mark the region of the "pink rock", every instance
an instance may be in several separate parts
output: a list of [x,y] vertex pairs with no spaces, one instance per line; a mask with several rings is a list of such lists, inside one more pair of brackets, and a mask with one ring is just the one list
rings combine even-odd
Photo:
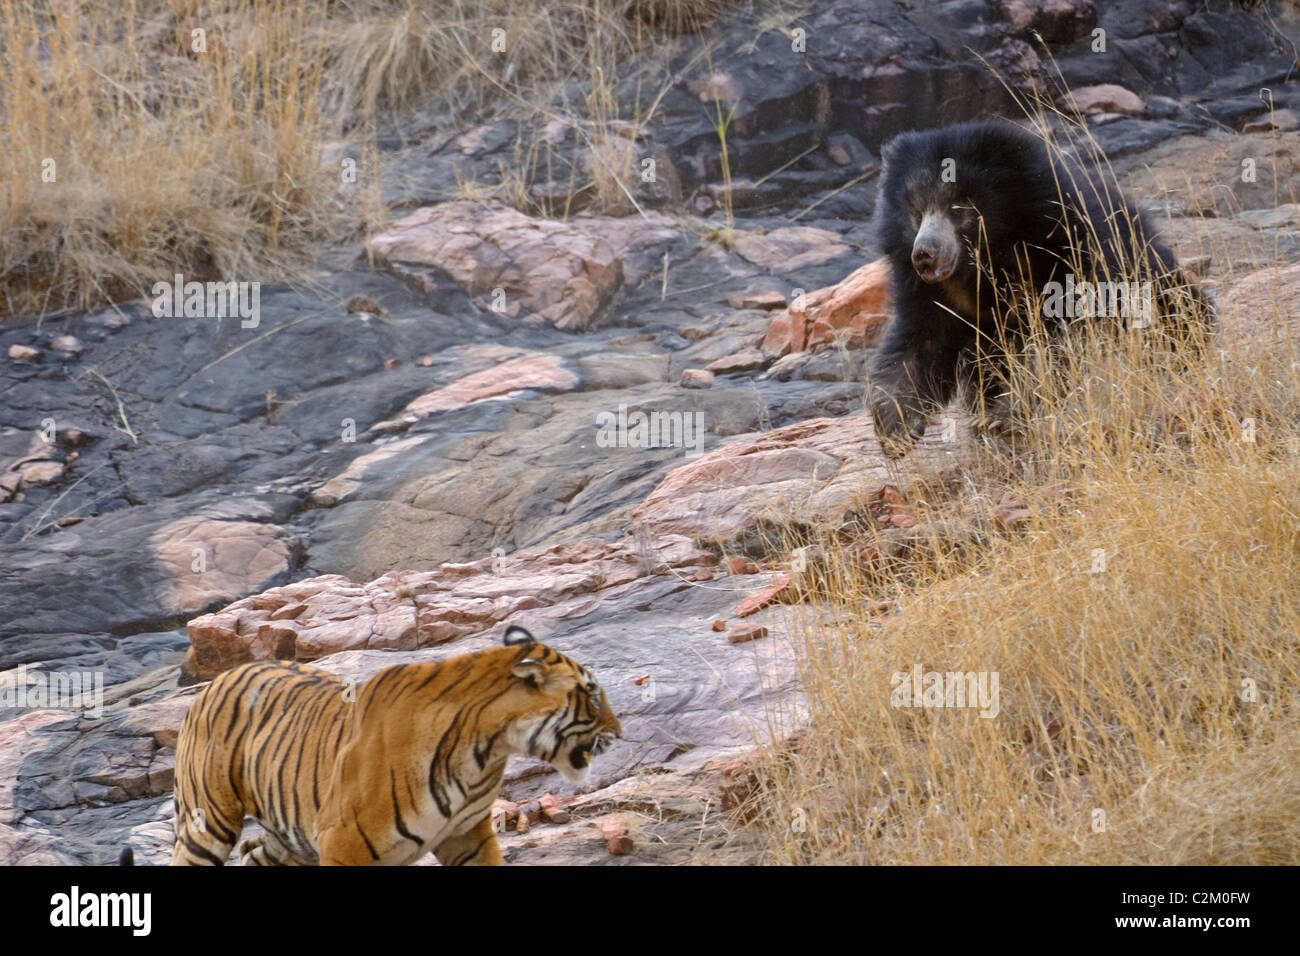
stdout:
[[751,642],[767,636],[769,630],[764,626],[752,623],[739,625],[727,633],[727,641],[734,644]]
[[8,354],[11,359],[18,361],[35,361],[39,359],[41,355],[39,350],[31,347],[19,344],[12,344],[8,350]]
[[570,822],[570,813],[562,807],[555,796],[547,792],[539,798],[538,803],[542,817],[547,823],[560,824]]
[[[347,499],[361,486],[368,471],[381,463],[404,453],[428,440],[428,436],[414,436],[382,445],[374,451],[359,456],[352,461],[344,471],[328,480],[312,493],[311,500],[314,504],[331,507]],[[379,430],[384,423],[374,427]]]
[[806,322],[802,313],[796,314],[786,311],[774,317],[760,344],[761,353],[767,358],[783,356],[793,351],[802,351],[806,343]]
[[703,369],[685,369],[681,377],[681,384],[683,388],[698,389],[711,388],[714,383],[714,373]]
[[1081,114],[1119,113],[1138,114],[1143,112],[1145,108],[1143,100],[1135,94],[1121,86],[1113,84],[1100,84],[1074,89],[1062,97],[1061,104],[1067,109],[1076,111]]
[[1220,320],[1224,333],[1247,338],[1265,348],[1273,348],[1288,336],[1300,334],[1300,310],[1295,309],[1294,304],[1300,296],[1300,265],[1267,267],[1247,274],[1219,294]]
[[754,348],[749,348],[711,362],[705,367],[711,372],[718,374],[728,374],[754,370],[761,368],[769,361],[761,350]]
[[755,562],[742,556],[733,556],[727,560],[727,569],[729,574],[751,574],[758,573],[761,569]]
[[24,487],[49,484],[54,482],[64,475],[65,468],[64,463],[46,460],[29,462],[19,467],[20,487]]
[[851,249],[839,234],[821,228],[801,226],[786,226],[766,231],[735,229],[732,240],[733,251],[752,264],[764,269],[778,270],[787,273],[828,262],[849,253]]
[[423,208],[396,222],[367,242],[367,251],[416,288],[427,289],[429,281],[419,266],[433,266],[445,272],[470,296],[492,296],[491,305],[511,317],[570,330],[583,329],[623,283],[622,261],[608,241],[572,223],[532,218],[503,205],[453,202]]
[[634,850],[634,845],[627,826],[616,823],[606,823],[601,825],[602,834],[605,838],[608,851],[611,855],[622,856],[631,854]]
[[752,614],[772,603],[781,593],[791,586],[791,578],[787,575],[782,575],[770,584],[744,599],[736,609],[735,615],[742,618]]
[[214,613],[197,616],[187,624],[191,645],[181,669],[189,678],[204,680],[245,661],[276,658],[310,661],[345,650],[368,649],[409,650],[431,646],[489,629],[519,611],[541,608],[628,583],[646,575],[708,566],[715,558],[681,535],[653,536],[648,543],[629,538],[613,543],[593,538],[575,543],[427,571],[393,572],[361,586],[340,575],[324,575],[243,598]]
[[781,355],[839,341],[847,348],[865,348],[877,343],[888,318],[889,293],[889,270],[887,261],[881,257],[852,273],[838,284],[813,291],[793,300],[789,309],[774,318],[760,347],[766,354]]
[[[680,534],[727,548],[760,523],[777,515],[794,522],[838,520],[860,500],[864,490],[896,480],[882,457],[869,414],[811,419],[766,432],[737,436],[720,447],[673,469],[633,512],[632,530],[645,529],[654,534]],[[953,441],[944,439],[944,424],[936,421],[907,460],[907,469],[924,473],[954,466]],[[958,440],[968,433],[968,417],[958,415]]]
[[257,589],[289,568],[288,536],[284,530],[274,525],[247,521],[230,521],[199,515],[179,519],[155,531],[152,542],[159,563],[170,575],[171,581],[166,593],[167,603],[176,615],[196,611],[219,600],[228,601]]
[[[398,420],[408,425],[435,412],[450,410],[520,390],[535,389],[560,392],[574,388],[579,382],[578,376],[567,369],[560,357],[543,353],[527,353],[510,359],[494,367],[468,375],[450,384],[422,395],[408,404]],[[382,422],[374,426],[374,430],[385,431],[389,422]]]

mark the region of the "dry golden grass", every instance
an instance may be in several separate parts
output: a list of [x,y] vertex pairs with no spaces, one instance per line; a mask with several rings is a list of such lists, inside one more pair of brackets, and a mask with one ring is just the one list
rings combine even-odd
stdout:
[[[1088,457],[1062,449],[1063,509],[1039,515],[1021,535],[995,541],[976,559],[945,556],[869,577],[845,562],[830,566],[820,587],[831,607],[859,608],[893,596],[899,611],[876,624],[865,612],[848,628],[809,607],[792,612],[802,651],[812,724],[794,751],[775,763],[763,801],[774,859],[782,862],[847,861],[912,863],[1293,862],[1300,860],[1300,809],[1293,769],[1300,719],[1293,695],[1300,668],[1300,457],[1275,445],[1250,444],[1226,433],[1186,449],[1150,454],[1139,464],[1108,446],[1093,446]],[[892,676],[917,665],[924,671],[999,673],[1000,709],[992,720],[974,709],[908,709],[891,707]],[[1098,808],[1105,813],[1104,828],[1093,829]]]
[[[1014,387],[1032,416],[1023,440],[976,459],[961,478],[904,488],[933,540],[904,561],[866,563],[827,531],[809,589],[815,602],[788,609],[807,692],[809,723],[762,764],[754,794],[741,813],[764,829],[770,861],[939,864],[1300,863],[1300,787],[1295,772],[1300,736],[1300,329],[1290,300],[1238,310],[1220,294],[1224,330],[1191,368],[1141,332],[1081,340],[1046,377],[1030,348],[1014,377]],[[998,674],[997,716],[981,717],[979,707],[895,707],[895,677],[920,666],[921,672]],[[939,518],[970,523],[1002,499],[1038,503],[1028,521],[1003,534],[984,520],[982,547],[955,549]],[[876,615],[883,600],[895,613]]]
[[[311,4],[305,0],[265,0],[245,22],[172,18],[163,3],[75,3],[65,0],[33,4],[0,1],[0,43],[6,63],[0,77],[0,127],[7,144],[0,166],[0,312],[39,312],[132,296],[178,271],[200,278],[262,279],[267,268],[293,253],[321,221],[322,201],[331,189],[318,159],[321,123],[316,98],[317,77],[302,46]],[[201,42],[187,29],[190,23],[207,23]]]
[[[348,188],[336,165],[322,164],[322,146],[344,135],[367,137],[391,112],[427,106],[465,122],[514,103],[535,113],[568,83],[586,84],[601,114],[581,119],[597,162],[575,189],[595,189],[604,201],[621,202],[633,157],[620,138],[603,135],[617,119],[612,103],[613,72],[646,46],[698,27],[730,4],[720,0],[365,0],[0,0],[0,130],[7,141],[0,168],[0,314],[44,312],[139,296],[177,271],[198,279],[270,280],[281,276],[335,228],[380,222],[373,162],[367,163],[366,179]],[[501,197],[520,205],[528,202],[527,177],[515,171]],[[539,162],[536,146],[525,145],[518,163]]]

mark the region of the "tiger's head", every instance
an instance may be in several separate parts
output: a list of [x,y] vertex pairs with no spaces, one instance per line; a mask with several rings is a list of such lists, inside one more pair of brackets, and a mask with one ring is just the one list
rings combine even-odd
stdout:
[[518,648],[510,673],[513,680],[519,682],[516,704],[521,710],[515,725],[523,733],[520,750],[549,763],[568,780],[580,784],[587,778],[592,758],[609,749],[614,739],[621,736],[621,726],[603,690],[586,668],[538,641],[524,627],[512,626],[505,632],[505,645]]

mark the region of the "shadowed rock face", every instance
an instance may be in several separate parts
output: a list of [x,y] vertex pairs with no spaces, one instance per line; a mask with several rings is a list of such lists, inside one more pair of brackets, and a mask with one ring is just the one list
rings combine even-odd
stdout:
[[[487,646],[518,622],[597,673],[627,733],[596,765],[584,794],[527,760],[511,764],[503,797],[527,820],[529,802],[551,790],[570,818],[505,835],[506,859],[521,862],[673,862],[753,858],[754,847],[713,850],[704,807],[726,799],[736,756],[799,724],[801,708],[780,564],[718,561],[744,553],[761,560],[770,522],[832,520],[900,479],[886,470],[863,408],[862,366],[887,307],[869,224],[878,144],[901,129],[968,118],[1006,105],[1006,92],[968,50],[1022,79],[1045,69],[1029,38],[1040,32],[1074,87],[1120,86],[1086,94],[1092,130],[1140,195],[1164,203],[1167,233],[1183,256],[1229,248],[1235,261],[1300,259],[1294,209],[1272,207],[1294,184],[1295,132],[1202,136],[1210,128],[1240,129],[1268,112],[1257,88],[1270,86],[1277,109],[1300,108],[1300,85],[1282,83],[1292,60],[1266,21],[1230,5],[1084,0],[960,0],[907,6],[876,2],[818,2],[783,33],[722,22],[716,56],[687,68],[694,49],[661,69],[677,74],[636,148],[669,172],[633,190],[647,215],[581,215],[562,223],[458,200],[457,181],[491,182],[524,128],[513,122],[431,133],[425,114],[399,121],[414,146],[388,153],[383,196],[409,213],[370,241],[374,269],[351,246],[327,249],[312,283],[265,285],[257,329],[229,319],[156,319],[142,302],[84,315],[13,319],[0,328],[0,679],[20,668],[102,676],[103,716],[39,705],[0,708],[0,862],[111,862],[128,839],[146,863],[167,858],[175,736],[200,681],[242,660],[290,656],[361,680],[393,662],[439,659]],[[1262,316],[1293,301],[1294,270],[1283,266],[1219,295],[1226,334],[1254,334]],[[904,469],[943,470],[963,453],[964,421],[934,424]],[[734,113],[728,143],[732,179],[723,183],[717,133],[707,118],[715,103]],[[557,130],[550,190],[585,160]],[[1245,155],[1270,156],[1257,181],[1222,190]],[[642,412],[669,424],[667,431],[601,430]],[[729,241],[708,235],[728,202],[737,216]],[[709,369],[710,388],[682,388],[683,372]],[[681,425],[703,422],[700,447],[688,447]],[[916,517],[902,511],[889,517],[901,534]],[[1112,55],[1091,50],[1099,26]]]

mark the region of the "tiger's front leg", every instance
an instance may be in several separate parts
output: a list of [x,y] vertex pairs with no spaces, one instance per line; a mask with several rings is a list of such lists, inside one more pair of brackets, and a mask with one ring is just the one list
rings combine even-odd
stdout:
[[367,866],[376,865],[380,858],[380,853],[357,823],[340,823],[330,825],[323,825],[319,835],[320,856],[319,861],[321,866]]
[[477,866],[496,866],[505,865],[489,812],[475,826],[465,832],[448,838],[436,846],[434,852],[441,865],[450,866],[472,865]]

